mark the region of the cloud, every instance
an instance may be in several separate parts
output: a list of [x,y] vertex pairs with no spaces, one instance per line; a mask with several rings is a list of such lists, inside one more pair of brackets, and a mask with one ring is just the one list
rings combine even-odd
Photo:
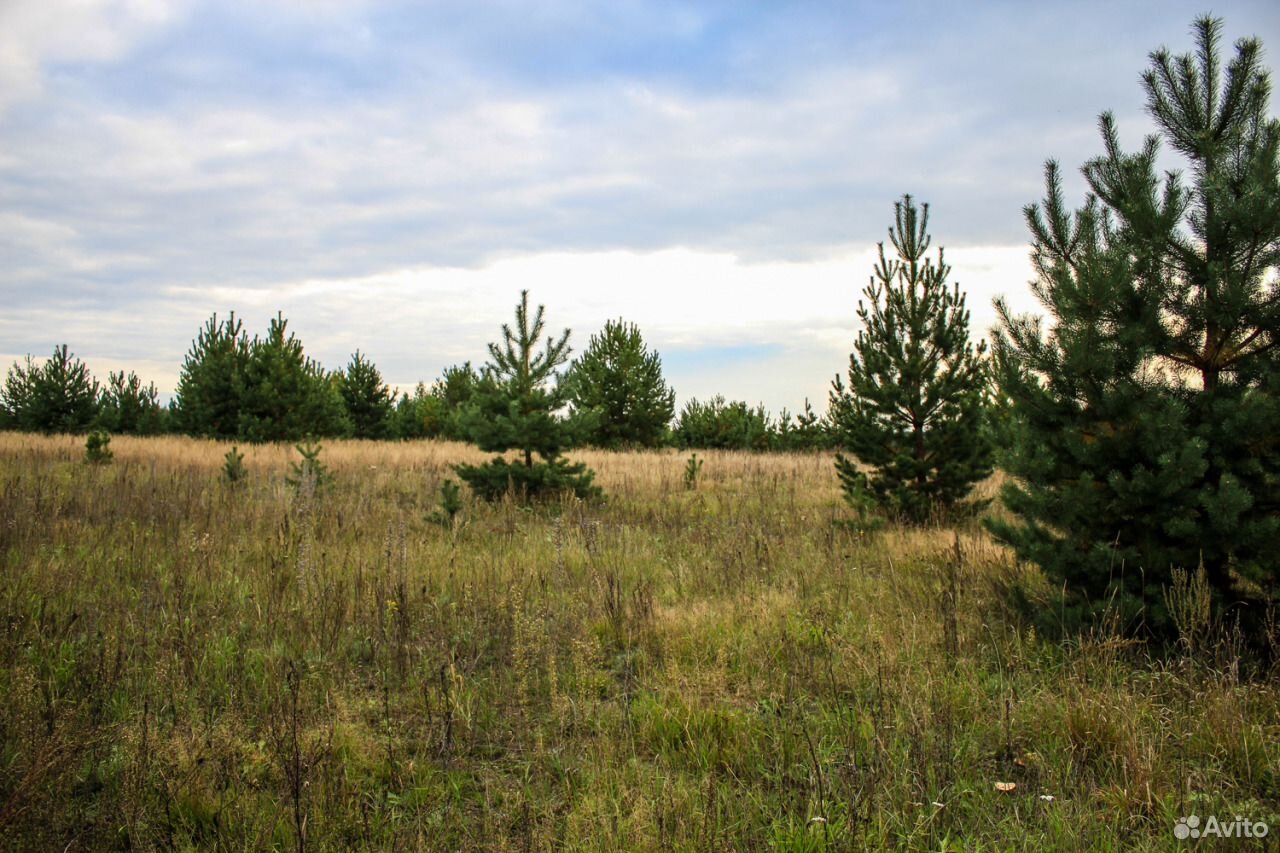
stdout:
[[[918,123],[910,140],[860,130],[901,95],[885,73],[827,69],[789,82],[785,92],[697,97],[651,86],[589,82],[567,92],[451,97],[408,113],[388,101],[364,102],[343,110],[279,107],[270,113],[248,107],[180,107],[163,112],[107,111],[76,103],[61,116],[15,128],[9,146],[22,169],[0,170],[0,184],[19,209],[55,208],[59,223],[75,232],[81,250],[110,257],[91,276],[50,252],[42,270],[64,293],[124,298],[156,284],[267,286],[299,276],[344,276],[418,264],[475,265],[511,252],[643,250],[690,244],[758,258],[818,256],[859,233],[878,233],[896,189],[885,176],[902,169],[953,121],[945,114]],[[854,204],[871,193],[879,203],[873,208]],[[68,121],[85,130],[67,138]],[[15,286],[44,283],[28,276]]]
[[45,68],[47,64],[77,62],[102,63],[120,59],[138,41],[161,30],[177,18],[184,5],[178,0],[7,0],[0,8],[0,112],[23,99],[39,94],[43,87]]
[[[806,81],[805,94],[780,112],[755,99],[695,99],[642,87],[585,86],[582,90],[539,97],[452,97],[419,113],[407,113],[384,102],[360,104],[336,117],[331,111],[180,108],[163,114],[123,113],[73,105],[61,120],[19,127],[11,136],[11,149],[23,168],[0,171],[8,196],[29,210],[51,205],[85,250],[120,255],[122,246],[142,248],[151,261],[118,269],[105,261],[97,275],[84,275],[56,252],[46,256],[45,281],[58,280],[65,293],[109,292],[117,299],[155,281],[262,286],[301,274],[337,276],[418,263],[477,264],[505,252],[659,247],[686,242],[770,254],[759,232],[779,230],[764,219],[779,213],[759,206],[765,193],[815,216],[805,199],[824,189],[808,163],[823,159],[823,142],[790,143],[791,131],[842,105],[853,117],[890,94],[882,76]],[[819,246],[835,235],[829,224],[825,234],[799,236],[788,243]],[[69,119],[85,131],[67,139],[64,127]]]

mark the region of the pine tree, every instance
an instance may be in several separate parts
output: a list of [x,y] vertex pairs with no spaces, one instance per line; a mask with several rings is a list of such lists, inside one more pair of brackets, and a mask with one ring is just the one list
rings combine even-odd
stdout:
[[111,435],[103,430],[93,430],[88,435],[85,448],[85,461],[90,464],[97,465],[104,465],[109,463],[114,459],[114,454],[110,447]]
[[310,438],[294,446],[301,458],[290,462],[290,468],[285,480],[287,485],[304,494],[313,494],[316,490],[332,483],[333,475],[320,459],[321,445]]
[[318,363],[306,356],[301,341],[292,333],[287,332],[287,321],[279,314],[271,321],[266,337],[252,340],[242,374],[238,434],[240,438],[254,442],[294,440],[307,436],[342,436],[349,433],[351,426],[346,414],[338,384]]
[[389,387],[385,384],[378,368],[357,349],[340,378],[340,387],[347,415],[352,425],[353,435],[357,438],[376,439],[386,437],[389,427],[389,420],[393,407],[393,396]]
[[214,313],[199,332],[184,360],[173,405],[175,427],[191,435],[219,438],[236,438],[239,434],[239,423],[244,381],[244,373],[249,357],[249,341],[240,322],[232,311],[227,320],[220,323]]
[[456,411],[468,402],[480,381],[480,377],[473,368],[469,360],[461,365],[453,365],[445,368],[440,379],[434,382],[430,393],[443,401],[447,410],[451,412]]
[[389,430],[392,437],[402,440],[408,440],[439,437],[445,431],[446,415],[443,402],[428,389],[424,383],[418,382],[413,395],[402,393],[390,415]]
[[163,431],[166,412],[160,404],[154,382],[143,386],[140,378],[132,371],[127,374],[120,372],[110,372],[107,384],[102,388],[99,401],[99,414],[96,420],[97,424],[111,433],[124,434],[155,435]]
[[[1159,129],[1136,154],[1122,152],[1112,115],[1099,119],[1105,152],[1082,168],[1091,193],[1078,211],[1066,208],[1057,164],[1048,163],[1044,204],[1026,208],[1037,278],[1032,289],[1053,319],[1047,327],[1038,317],[1013,317],[1004,303],[994,351],[1015,447],[1003,464],[1014,477],[1002,491],[1014,521],[991,521],[989,527],[1023,559],[1037,563],[1070,598],[1062,612],[1087,619],[1112,606],[1131,628],[1168,629],[1163,593],[1175,570],[1203,568],[1219,606],[1250,604],[1235,613],[1259,618],[1280,571],[1280,449],[1275,425],[1280,422],[1280,298],[1274,278],[1280,258],[1280,122],[1267,116],[1269,81],[1257,39],[1240,40],[1224,76],[1219,57],[1221,21],[1202,17],[1195,25],[1197,53],[1176,57],[1158,49],[1143,77],[1148,109]],[[1161,141],[1167,141],[1190,165],[1189,174],[1156,172]]]
[[810,402],[806,397],[803,412],[793,416],[785,407],[779,414],[773,433],[772,445],[774,449],[786,451],[815,451],[832,447],[832,434],[827,418],[815,412]]
[[36,364],[29,355],[23,364],[14,363],[8,374],[2,396],[6,419],[12,427],[24,430],[66,433],[79,433],[87,431],[98,414],[99,386],[84,363],[69,352],[66,344],[54,348],[52,355],[42,364]]
[[0,411],[6,429],[34,429],[32,410],[33,388],[39,374],[40,368],[28,354],[23,363],[15,362],[8,371],[4,387],[0,395]]
[[229,483],[236,484],[247,478],[247,469],[244,464],[244,455],[235,445],[224,454],[223,477]]
[[851,458],[837,455],[837,469],[846,497],[855,502],[864,490],[887,512],[920,523],[938,512],[946,512],[969,494],[973,484],[992,473],[992,450],[984,430],[988,377],[984,359],[985,341],[974,347],[969,338],[969,313],[958,284],[947,286],[950,269],[940,248],[936,260],[926,257],[930,244],[927,203],[918,210],[909,194],[895,205],[895,224],[888,233],[897,258],[887,258],[883,241],[878,245],[879,261],[856,312],[862,326],[850,357],[847,389],[837,375],[829,403],[835,441],[872,470],[866,475]]
[[459,422],[460,414],[483,380],[468,361],[460,365],[455,365],[445,368],[440,379],[433,383],[431,390],[431,396],[436,403],[432,406],[431,412],[438,422],[438,434],[451,439],[466,440]]
[[607,322],[602,332],[591,337],[587,347],[571,368],[567,378],[571,401],[578,410],[596,412],[596,424],[586,435],[586,442],[601,447],[656,447],[662,442],[674,413],[675,391],[667,387],[663,376],[660,356],[646,347],[638,327],[620,320]]
[[672,430],[671,439],[676,446],[683,448],[762,450],[768,449],[773,430],[769,415],[762,404],[753,408],[744,401],[728,401],[721,395],[716,395],[706,402],[691,398],[682,409]]
[[510,450],[519,450],[519,459],[513,462],[499,456],[482,465],[457,465],[455,471],[481,497],[491,501],[511,492],[526,499],[570,491],[582,498],[598,497],[600,491],[590,483],[595,475],[582,464],[571,464],[560,454],[580,437],[574,434],[574,424],[557,414],[568,401],[564,386],[555,382],[555,371],[569,359],[568,329],[558,339],[549,337],[542,352],[536,351],[545,331],[542,305],[530,316],[527,291],[522,291],[520,303],[516,306],[515,327],[503,324],[503,344],[489,344],[491,362],[485,366],[480,384],[458,419],[464,434],[483,450],[501,453]]

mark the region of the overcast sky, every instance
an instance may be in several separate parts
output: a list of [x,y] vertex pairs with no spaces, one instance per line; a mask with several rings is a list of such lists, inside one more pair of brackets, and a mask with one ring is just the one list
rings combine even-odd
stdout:
[[133,369],[168,393],[197,329],[212,312],[236,311],[252,335],[281,310],[313,356],[335,369],[360,347],[397,386],[435,378],[448,363],[478,361],[526,287],[555,328],[571,326],[577,350],[612,316],[634,321],[659,352],[681,400],[718,394],[795,411],[807,396],[823,409],[831,377],[844,368],[857,325],[854,309],[898,197],[908,192],[931,204],[931,230],[969,296],[977,337],[993,322],[992,296],[1032,309],[1022,206],[1039,198],[1044,159],[1060,159],[1079,201],[1078,165],[1099,152],[1096,115],[1112,109],[1130,146],[1151,130],[1138,78],[1153,48],[1190,51],[1192,18],[1207,10],[1225,18],[1227,41],[1259,35],[1271,68],[1280,45],[1280,11],[1270,2],[1042,3],[782,2],[381,2],[370,0],[0,0],[0,359],[45,354],[64,341],[104,378],[109,369]]

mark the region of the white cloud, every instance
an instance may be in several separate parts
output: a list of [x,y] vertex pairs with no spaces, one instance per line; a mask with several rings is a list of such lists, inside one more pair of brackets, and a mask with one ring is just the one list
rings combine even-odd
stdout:
[[46,64],[60,62],[106,62],[119,59],[139,40],[170,24],[180,13],[185,4],[180,0],[6,0],[0,7],[0,111],[18,101],[39,93],[43,82],[43,69]]
[[[30,195],[32,182],[65,188],[54,213],[86,248],[129,242],[129,256],[150,255],[151,264],[129,266],[131,287],[158,280],[253,287],[299,275],[342,277],[394,266],[483,262],[503,252],[575,251],[693,245],[759,257],[813,255],[854,236],[856,225],[840,226],[844,205],[832,209],[833,187],[882,180],[885,156],[908,157],[912,146],[925,144],[921,123],[909,145],[866,131],[876,110],[897,98],[896,82],[884,72],[826,69],[782,84],[785,92],[699,96],[605,79],[560,91],[521,95],[463,82],[452,93],[426,93],[415,109],[404,109],[404,93],[345,105],[184,105],[153,111],[66,103],[63,121],[24,129],[8,141]],[[72,271],[53,253],[45,259],[50,281]],[[936,115],[929,123],[943,128],[948,120]],[[68,123],[85,130],[67,135]]]

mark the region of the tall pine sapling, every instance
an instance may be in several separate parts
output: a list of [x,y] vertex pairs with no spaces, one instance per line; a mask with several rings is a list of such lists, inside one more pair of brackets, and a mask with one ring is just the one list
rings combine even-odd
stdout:
[[143,386],[141,379],[131,370],[127,375],[122,371],[109,373],[107,384],[101,389],[97,424],[110,432],[143,435],[153,435],[162,431],[164,426],[165,410],[160,404],[157,390],[153,382]]
[[287,329],[287,322],[280,313],[270,322],[267,334],[261,338],[255,337],[250,344],[242,375],[238,428],[239,437],[255,442],[293,440],[310,435],[343,436],[349,433],[351,425],[346,413],[337,378],[325,371],[321,365],[306,355],[301,340]]
[[357,349],[344,371],[339,376],[339,386],[347,415],[351,423],[353,436],[357,438],[378,439],[387,436],[393,404],[393,393],[383,380],[380,370]]
[[662,442],[674,413],[675,392],[668,387],[663,377],[660,356],[647,348],[637,326],[619,319],[607,321],[603,330],[590,338],[588,345],[572,366],[566,379],[572,401],[577,410],[594,412],[597,417],[593,427],[587,432],[586,440],[596,446],[609,448],[630,447],[656,447]]
[[193,342],[184,360],[172,408],[176,427],[190,435],[220,438],[233,438],[239,435],[241,406],[245,379],[244,374],[249,357],[250,344],[241,322],[233,311],[225,321],[219,322],[216,314],[212,315]]
[[563,384],[554,383],[556,369],[569,360],[568,329],[558,338],[547,337],[543,350],[537,351],[545,330],[543,305],[530,315],[527,290],[522,292],[513,327],[504,323],[502,344],[489,344],[490,363],[485,366],[481,381],[459,415],[460,431],[483,450],[497,452],[516,450],[519,458],[513,462],[499,455],[482,465],[458,465],[454,469],[478,496],[493,501],[510,492],[523,499],[569,492],[581,498],[599,497],[599,489],[592,484],[593,474],[583,463],[571,464],[560,453],[578,440],[574,424],[558,414],[568,400]]
[[51,433],[81,433],[90,428],[98,413],[99,387],[84,362],[68,351],[66,344],[54,348],[52,355],[43,364],[36,364],[29,355],[23,364],[14,364],[9,371],[2,395],[6,419],[13,428]]
[[35,403],[48,430],[63,432],[79,432],[89,427],[97,413],[99,386],[84,363],[69,352],[65,344],[56,348],[51,356],[43,365],[39,379],[35,386]]
[[[989,521],[990,529],[1022,559],[1039,564],[1068,598],[1059,612],[1085,621],[1112,607],[1134,632],[1172,633],[1165,595],[1178,570],[1204,570],[1218,614],[1260,624],[1280,572],[1280,449],[1275,425],[1280,422],[1280,297],[1275,278],[1280,262],[1280,122],[1267,115],[1270,84],[1257,39],[1242,39],[1225,70],[1219,56],[1221,21],[1204,17],[1195,23],[1197,51],[1177,58],[1159,49],[1143,77],[1148,109],[1159,130],[1135,153],[1122,152],[1115,120],[1105,112],[1099,121],[1105,151],[1082,169],[1091,192],[1083,207],[1072,212],[1063,200],[1057,165],[1048,163],[1044,204],[1025,210],[1033,239],[1034,291],[1053,321],[1013,316],[1002,302],[994,351],[1014,448],[1003,464],[1013,476],[1001,495],[1015,518]],[[1189,165],[1187,174],[1157,170],[1160,143],[1167,142]]]
[[917,523],[950,510],[968,495],[973,485],[993,471],[992,450],[984,424],[988,396],[984,341],[974,347],[969,338],[969,315],[960,286],[946,284],[950,270],[939,248],[936,262],[929,257],[928,204],[918,210],[909,194],[895,205],[895,225],[888,230],[897,258],[887,258],[883,242],[879,244],[879,260],[856,313],[862,325],[850,357],[847,388],[837,375],[830,398],[830,414],[835,441],[871,470],[864,473],[852,459],[837,454],[837,471],[847,499],[861,507],[868,496],[889,513]]

